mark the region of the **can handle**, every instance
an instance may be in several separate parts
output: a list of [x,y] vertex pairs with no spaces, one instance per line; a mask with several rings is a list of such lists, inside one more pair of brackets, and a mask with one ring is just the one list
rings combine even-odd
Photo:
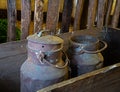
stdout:
[[51,32],[48,30],[42,30],[38,32],[37,35],[39,37],[41,37],[43,33],[47,32]]
[[104,44],[104,45],[101,49],[94,51],[85,50],[83,46],[82,52],[92,54],[98,53],[106,49],[107,47],[107,43],[104,41],[100,41],[102,40],[98,41]]
[[55,65],[51,63],[44,58],[44,54],[42,53],[43,54],[39,55],[39,57],[37,57],[40,63],[43,64],[44,64],[44,62],[51,66],[59,69],[63,69],[64,68],[68,65],[69,61],[69,60],[66,53],[63,51],[62,52],[65,56],[66,57],[65,64],[62,66],[60,66],[56,64]]

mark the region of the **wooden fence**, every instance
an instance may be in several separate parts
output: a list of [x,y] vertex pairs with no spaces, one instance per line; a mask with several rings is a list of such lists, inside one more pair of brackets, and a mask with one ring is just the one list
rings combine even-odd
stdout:
[[[90,29],[94,27],[95,26],[99,28],[102,28],[103,26],[107,26],[109,25],[115,28],[115,27],[119,27],[118,26],[120,11],[120,0],[115,0],[114,1],[116,1],[115,10],[112,16],[112,18],[110,15],[111,10],[113,3],[113,0],[82,0],[77,0],[77,4],[75,10],[75,15],[74,20],[72,25],[73,27],[73,31],[80,30],[83,22],[82,21],[83,19],[87,21],[86,24],[85,23],[87,29]],[[60,0],[48,0],[48,7],[46,21],[45,26],[46,24],[45,28],[48,29],[54,33],[56,33],[59,17],[59,6]],[[21,40],[24,39],[28,36],[30,26],[31,18],[31,4],[33,1],[31,3],[31,0],[21,0]],[[8,41],[12,41],[15,40],[15,28],[17,12],[16,11],[16,0],[7,0],[7,4],[8,24],[8,33],[7,37]],[[61,33],[68,32],[71,22],[71,17],[73,6],[73,0],[64,0],[64,2],[62,14],[62,18],[61,25],[59,28]],[[33,0],[35,1],[34,20],[34,32],[37,32],[43,29],[42,23],[43,25],[43,14],[44,0]],[[84,16],[84,13],[86,12],[87,17]],[[111,19],[111,22],[110,20]]]

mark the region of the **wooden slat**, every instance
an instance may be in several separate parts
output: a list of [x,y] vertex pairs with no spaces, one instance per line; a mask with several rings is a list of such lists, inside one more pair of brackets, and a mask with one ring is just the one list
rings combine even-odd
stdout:
[[84,1],[85,0],[78,0],[77,3],[75,15],[74,22],[74,26],[73,30],[76,31],[76,30],[80,30],[80,23],[83,9]]
[[8,41],[12,41],[16,40],[16,31],[15,33],[16,29],[15,27],[16,21],[16,1],[14,0],[7,0],[7,10],[8,22],[8,26],[7,31],[8,29],[7,34],[7,39]]
[[105,11],[106,5],[105,7],[106,3],[107,0],[98,0],[98,7],[97,20],[97,26],[98,28],[102,28],[103,26],[104,21]]
[[[120,86],[119,88],[120,82],[120,63],[107,67],[103,68],[99,70],[85,74],[75,78],[62,82],[53,86],[49,86],[48,88],[43,89],[39,92],[47,92],[48,90],[54,92],[120,92]],[[26,45],[26,41],[19,41],[15,42],[10,42],[2,44],[0,44],[0,91],[3,92],[19,92],[20,90],[20,69],[21,65],[25,60],[27,57]],[[108,54],[110,54],[115,51],[116,46],[119,54],[119,50],[118,49],[120,44],[120,40],[116,40],[118,36],[119,38],[120,31],[117,29],[112,29],[110,28],[109,34],[100,33],[98,33],[102,31],[98,29],[92,29],[93,31],[86,30],[76,31],[75,30],[74,35],[86,34],[97,35],[101,37],[101,34],[111,36],[109,37],[113,39],[108,39],[109,43],[112,43],[111,46],[113,49],[110,48],[111,53]],[[67,42],[70,36],[74,34],[70,33],[66,33],[61,35],[60,36],[65,40],[65,44],[66,49],[68,45],[68,42]],[[115,61],[114,60],[118,61],[119,56],[119,55],[115,53],[115,57],[116,55],[118,58],[113,57],[114,59],[115,60],[111,59],[111,60],[114,64]],[[113,33],[110,32],[112,31]],[[47,91],[42,91],[45,90]],[[117,37],[116,35],[117,33]],[[109,62],[108,60],[107,62]],[[117,45],[114,45],[115,44]]]
[[22,2],[21,9],[21,33],[22,31],[21,35],[21,39],[26,39],[27,35],[28,37],[30,23],[31,19],[31,0],[20,0],[22,1],[21,4]]
[[117,0],[116,5],[115,11],[113,16],[112,23],[112,27],[117,27],[118,25],[120,13],[120,0]]
[[87,29],[91,29],[90,28],[94,27],[94,24],[96,16],[97,2],[97,0],[89,0],[88,14],[87,25]]
[[47,17],[46,25],[46,29],[50,30],[50,32],[51,30],[54,35],[56,32],[56,28],[58,23],[59,13],[59,7],[60,3],[59,5],[60,0],[49,0],[48,3]]
[[90,73],[85,74],[75,78],[59,83],[52,86],[50,86],[41,90],[37,91],[38,92],[120,92],[120,86],[119,88],[120,84],[120,63],[107,67],[103,68]]
[[42,29],[43,17],[43,4],[44,4],[43,0],[35,0],[35,5],[34,18],[34,33],[40,31]]
[[0,45],[0,91],[3,92],[20,92],[20,68],[22,64],[26,59],[27,56],[26,51],[26,41],[22,41],[18,42],[18,41],[16,42],[12,42],[1,44]]
[[61,29],[61,33],[69,32],[69,28],[71,20],[71,16],[73,5],[73,0],[64,0],[64,4],[62,16],[62,20]]
[[113,0],[108,0],[108,4],[106,12],[105,23],[106,28],[109,24],[110,16],[110,14],[112,7]]

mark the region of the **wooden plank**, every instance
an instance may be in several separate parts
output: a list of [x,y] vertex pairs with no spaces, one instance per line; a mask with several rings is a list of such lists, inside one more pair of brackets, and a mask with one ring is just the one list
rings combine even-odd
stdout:
[[120,0],[117,0],[116,5],[115,11],[113,16],[112,23],[112,27],[116,28],[118,25],[120,14]]
[[80,30],[80,23],[83,10],[84,0],[78,0],[77,3],[75,15],[74,22],[74,26],[73,30],[76,31],[76,30]]
[[59,5],[60,0],[49,0],[48,3],[47,17],[46,25],[46,29],[50,30],[52,33],[52,34],[56,34],[56,28],[58,23],[59,13],[59,7],[60,3]]
[[7,0],[7,8],[8,22],[8,26],[7,31],[8,29],[7,34],[7,41],[12,41],[16,40],[16,31],[15,33],[16,29],[15,27],[16,23],[16,1],[14,0]]
[[84,74],[78,77],[62,82],[48,87],[38,91],[36,92],[119,92],[120,90],[120,86],[119,88],[120,82],[120,63],[117,64],[103,68],[90,73]]
[[21,39],[26,39],[27,35],[28,37],[30,23],[31,19],[31,0],[20,0],[22,1],[21,10]]
[[108,0],[98,0],[98,7],[97,20],[97,26],[98,28],[102,28],[103,26],[105,13],[105,10],[106,6],[105,8],[106,2]]
[[91,29],[90,28],[94,27],[94,24],[96,16],[97,2],[97,0],[89,0],[88,14],[87,25],[87,29]]
[[43,6],[44,4],[43,0],[35,0],[35,5],[34,18],[34,33],[37,32],[38,32],[42,29],[43,17]]
[[110,18],[110,14],[112,7],[113,0],[109,0],[108,2],[108,6],[106,11],[105,24],[106,28],[109,24]]
[[71,20],[71,16],[73,5],[73,0],[64,0],[64,4],[62,16],[62,20],[61,29],[61,33],[69,32],[69,28]]
[[24,53],[26,53],[26,42],[28,41],[24,40],[22,41],[15,42],[17,41],[14,42],[14,41],[7,43],[0,44],[0,52],[3,52],[1,53],[0,54],[0,59],[12,56],[17,55]]
[[17,55],[19,54],[17,54],[13,56],[8,57],[0,59],[0,91],[3,92],[20,92],[20,68],[23,62],[26,60],[27,54],[23,53],[21,54]]
[[20,41],[18,42],[12,42],[1,44],[0,45],[0,91],[3,92],[20,92],[20,68],[22,64],[26,59],[27,56],[26,51],[26,41]]

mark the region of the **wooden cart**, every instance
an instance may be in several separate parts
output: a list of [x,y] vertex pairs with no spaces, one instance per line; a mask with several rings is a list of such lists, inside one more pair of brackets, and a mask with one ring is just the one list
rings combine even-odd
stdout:
[[[60,83],[55,84],[44,89],[37,91],[40,92],[50,92],[48,91],[55,92],[119,92],[120,90],[120,86],[119,88],[120,82],[120,62],[119,64],[120,58],[120,51],[119,53],[120,47],[120,40],[118,39],[120,34],[120,30],[111,28],[108,28],[106,34],[106,27],[102,32],[101,30],[100,32],[98,28],[95,28],[91,30],[94,32],[92,32],[88,30],[83,30],[75,32],[75,34],[86,34],[95,35],[101,39],[106,41],[108,43],[108,47],[104,52],[103,50],[103,55],[105,59],[104,63],[104,67],[98,70],[92,71],[94,72],[87,73],[77,77],[64,81]],[[20,90],[20,69],[21,65],[25,60],[27,57],[26,47],[27,41],[25,40],[16,42],[11,42],[0,44],[0,91],[5,92],[19,92]],[[68,38],[66,38],[66,36],[68,37],[73,33],[66,33],[61,35],[60,36],[66,41],[63,48],[67,48],[68,47],[67,42],[68,44]],[[106,36],[106,38],[103,37]]]
[[[120,7],[120,0],[116,0],[116,5],[114,13],[112,16],[112,22],[109,21],[110,17],[110,13],[112,5],[113,0],[89,0],[89,6],[86,3],[87,0],[78,0],[75,13],[74,22],[72,26],[72,30],[73,30],[75,34],[89,34],[94,35],[101,39],[106,41],[108,43],[108,47],[103,53],[105,59],[104,66],[104,67],[98,70],[88,73],[82,75],[62,82],[48,87],[38,91],[39,92],[93,92],[120,92],[120,59],[120,42],[119,38],[120,34],[120,29],[114,29],[118,27]],[[29,34],[29,29],[31,18],[31,0],[21,0],[22,7],[21,8],[21,41],[15,41],[15,34],[16,12],[16,5],[15,0],[7,0],[8,4],[7,5],[8,13],[7,11],[8,17],[8,35],[7,39],[11,42],[0,44],[0,91],[3,92],[19,92],[20,90],[20,69],[21,65],[25,60],[27,57],[27,53],[26,46],[27,42],[25,39]],[[66,41],[66,43],[63,48],[67,48],[67,46],[68,39],[65,38],[69,36],[73,33],[64,33],[69,31],[71,23],[71,19],[72,7],[73,0],[64,0],[61,25],[58,29],[60,28],[60,32],[65,34],[63,34],[59,35]],[[53,31],[54,33],[57,29],[57,27],[59,19],[59,6],[60,0],[49,0],[48,4],[48,8],[46,22],[46,26],[45,28]],[[44,6],[43,5],[43,0],[35,0],[35,3],[34,32],[36,32],[43,28],[43,12],[42,10]],[[81,25],[85,25],[85,30],[81,30]],[[107,24],[108,25],[109,25],[114,28],[109,28],[108,28]],[[104,29],[103,26],[107,26]],[[96,19],[96,15],[97,17],[97,22]],[[93,27],[96,26],[96,28]],[[85,19],[84,21],[82,20]]]

